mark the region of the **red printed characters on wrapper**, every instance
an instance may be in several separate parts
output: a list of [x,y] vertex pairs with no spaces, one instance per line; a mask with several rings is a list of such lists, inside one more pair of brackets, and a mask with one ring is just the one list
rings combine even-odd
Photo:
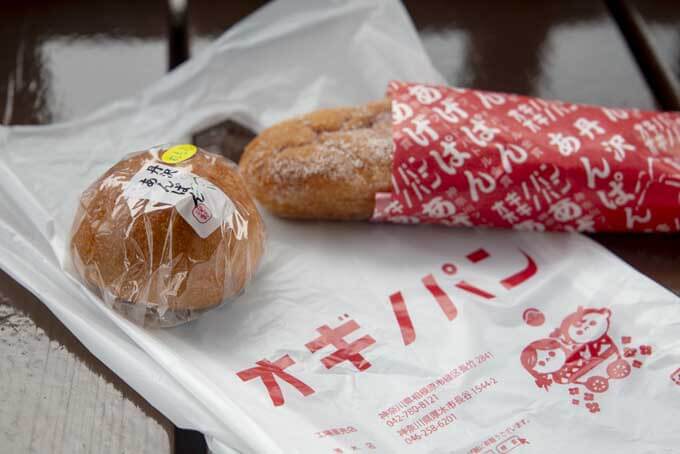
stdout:
[[[611,317],[611,311],[606,308],[580,308],[565,317],[558,328],[547,337],[536,340],[527,345],[520,354],[520,361],[525,370],[533,377],[536,386],[547,391],[554,385],[566,385],[572,405],[579,406],[582,402],[577,397],[581,394],[581,386],[585,389],[583,396],[585,407],[591,413],[600,412],[600,404],[595,401],[595,396],[605,392],[609,389],[611,381],[625,379],[631,375],[632,367],[642,367],[642,362],[634,359],[629,363],[628,358],[635,355],[637,349],[627,347],[622,351],[609,334]],[[645,350],[651,352],[651,346],[644,345]],[[629,341],[631,337],[625,336]]]
[[[488,289],[475,282],[469,282],[456,276],[458,272],[465,272],[467,267],[475,267],[478,273],[496,269],[498,265],[491,254],[484,247],[477,247],[466,253],[458,264],[447,262],[442,264],[439,271],[434,269],[420,279],[422,290],[428,294],[428,299],[439,308],[445,320],[452,322],[459,317],[459,304],[454,299],[453,293],[484,300],[493,300],[498,296],[491,291],[510,292],[531,280],[538,272],[539,268],[534,258],[519,249],[515,251],[517,264],[499,271],[495,284],[496,289]],[[306,350],[328,370],[344,366],[349,373],[362,373],[373,366],[364,355],[378,341],[370,334],[363,334],[364,328],[347,314],[339,315],[336,324],[324,324],[316,328],[316,336],[304,344]],[[272,361],[264,359],[256,362],[256,366],[235,373],[241,380],[247,382],[257,379],[263,384],[273,405],[278,407],[286,404],[282,387],[284,382],[305,398],[315,393],[314,389],[286,369],[297,363],[289,354]],[[408,346],[416,340],[416,329],[402,291],[394,291],[387,299],[396,319],[396,324],[404,346]],[[538,309],[533,309],[532,322],[536,327],[543,323],[544,317]],[[460,366],[461,370],[469,369],[468,364]],[[486,360],[488,353],[480,357],[482,362]],[[304,362],[306,357],[300,357],[297,361]]]
[[[401,332],[404,345],[408,345],[414,342],[416,338],[416,333],[406,301],[401,291],[397,291],[388,297],[397,322]],[[449,321],[453,321],[458,315],[458,308],[446,289],[441,286],[432,274],[428,274],[421,279],[422,284],[434,299],[443,313]],[[520,250],[526,261],[524,268],[514,270],[497,282],[507,290],[511,290],[532,278],[538,272],[538,266],[532,257]],[[487,290],[460,278],[454,285],[457,290],[487,300],[495,299],[496,295]],[[492,257],[484,248],[479,248],[466,255],[466,259],[474,265]],[[458,270],[457,266],[451,263],[444,263],[441,268],[444,273],[449,276],[455,275]]]
[[[345,322],[335,328],[325,325],[319,326],[316,331],[320,336],[304,345],[310,352],[315,353],[329,346],[336,349],[320,360],[327,370],[345,362],[349,362],[355,370],[361,372],[372,366],[362,355],[362,351],[376,342],[372,336],[366,335],[348,343],[344,338],[360,329],[359,323],[351,319],[344,321],[350,317],[345,313],[338,319]],[[304,397],[314,394],[314,389],[284,369],[294,365],[296,361],[287,354],[272,362],[265,359],[256,362],[256,367],[249,368],[235,373],[242,381],[246,382],[259,378],[264,386],[274,406],[284,405],[285,399],[280,385],[280,381],[286,382]]]
[[256,362],[257,366],[238,372],[237,375],[242,381],[249,381],[258,377],[265,386],[274,406],[280,406],[284,404],[284,397],[278,382],[277,378],[288,383],[304,396],[308,396],[314,393],[314,390],[297,378],[283,370],[294,364],[294,360],[287,355],[285,355],[272,363],[264,359]]
[[680,113],[601,108],[505,94],[399,82],[391,82],[387,94],[392,100],[394,155],[391,193],[377,193],[373,220],[402,223],[435,223],[453,226],[489,226],[541,231],[680,231]]
[[375,339],[369,335],[365,335],[350,343],[344,340],[344,337],[359,329],[359,325],[354,320],[350,320],[335,328],[330,328],[327,324],[316,329],[320,336],[305,345],[310,352],[314,353],[330,345],[336,349],[333,353],[321,359],[322,363],[328,370],[343,362],[348,361],[359,371],[364,371],[372,365],[364,358],[360,351],[375,343]]

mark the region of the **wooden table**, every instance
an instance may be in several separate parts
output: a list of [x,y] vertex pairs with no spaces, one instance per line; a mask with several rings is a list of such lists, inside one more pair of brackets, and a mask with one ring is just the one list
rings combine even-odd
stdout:
[[[450,84],[614,106],[679,109],[680,51],[680,12],[673,1],[580,1],[548,2],[475,0],[410,0],[405,2],[427,50]],[[190,1],[189,12],[171,16],[164,1],[114,1],[94,5],[83,0],[56,1],[14,2],[3,6],[0,54],[0,118],[3,124],[41,124],[72,119],[117,98],[130,95],[159,78],[169,68],[185,59],[189,52],[196,52],[259,5],[255,2]],[[205,452],[205,445],[200,434],[177,429],[91,354],[36,298],[0,271],[0,349],[3,359],[0,371],[0,444],[3,452],[112,453]],[[646,275],[680,295],[680,236],[652,235],[598,234],[593,237]]]

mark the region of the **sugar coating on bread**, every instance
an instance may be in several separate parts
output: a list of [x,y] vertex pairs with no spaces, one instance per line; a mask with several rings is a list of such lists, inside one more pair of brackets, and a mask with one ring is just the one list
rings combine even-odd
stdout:
[[357,107],[320,110],[307,115],[282,122],[265,130],[247,146],[240,162],[240,168],[249,189],[259,202],[276,215],[292,218],[347,220],[370,218],[374,207],[375,193],[389,191],[391,187],[391,167],[393,151],[391,127],[390,100],[383,100]]
[[[142,324],[154,324],[149,315],[157,316],[156,324],[174,324],[192,318],[199,312],[215,306],[240,293],[255,271],[264,248],[264,230],[262,220],[234,164],[219,156],[201,151],[186,161],[173,165],[173,169],[203,178],[218,188],[233,202],[234,212],[215,213],[220,218],[220,226],[205,238],[201,238],[195,229],[181,216],[174,205],[139,199],[131,208],[125,192],[127,186],[140,169],[160,163],[160,150],[136,153],[117,163],[83,193],[72,231],[71,249],[74,267],[83,280],[100,295],[106,303],[130,315],[137,314],[145,318]],[[238,228],[244,230],[237,232],[232,216],[240,216]]]

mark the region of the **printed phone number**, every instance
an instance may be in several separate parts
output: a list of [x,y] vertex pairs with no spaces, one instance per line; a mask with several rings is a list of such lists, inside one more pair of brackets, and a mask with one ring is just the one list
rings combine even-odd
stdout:
[[453,410],[463,404],[464,404],[494,385],[498,384],[498,380],[493,377],[489,377],[466,389],[460,392],[438,409],[435,408],[432,413],[427,414],[413,423],[401,428],[398,432],[406,444],[411,444],[429,436],[438,430],[451,424],[457,420]]
[[424,410],[439,400],[439,397],[436,395],[430,395],[425,398],[414,405],[403,410],[402,412],[395,415],[391,419],[386,420],[386,424],[390,427],[405,421],[408,417],[417,414],[421,411]]
[[432,424],[425,428],[420,430],[418,433],[412,435],[404,440],[407,444],[411,444],[424,438],[428,437],[436,432],[440,429],[442,429],[456,421],[457,417],[453,414],[450,414],[439,420],[436,424]]
[[432,397],[438,398],[435,392],[444,387],[462,375],[468,372],[487,361],[493,359],[493,354],[487,351],[478,355],[474,358],[461,363],[434,381],[409,395],[390,407],[380,412],[379,416],[390,427],[400,422],[404,422],[407,417],[414,415],[423,410],[433,403]]

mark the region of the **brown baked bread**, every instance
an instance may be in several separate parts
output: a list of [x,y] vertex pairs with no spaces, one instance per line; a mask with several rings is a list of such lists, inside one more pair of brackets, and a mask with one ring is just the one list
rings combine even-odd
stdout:
[[357,220],[370,218],[373,212],[376,192],[387,192],[391,190],[391,169],[393,150],[391,138],[391,124],[390,101],[386,99],[359,107],[341,108],[321,110],[280,123],[265,130],[248,145],[240,161],[240,168],[249,189],[258,201],[271,212],[281,217],[308,219]]
[[[73,227],[71,249],[74,267],[85,282],[102,296],[105,302],[140,324],[167,326],[183,322],[239,293],[254,273],[263,251],[264,233],[262,220],[234,164],[221,157],[199,150],[191,157],[175,164],[163,163],[160,158],[165,148],[134,154],[117,163],[83,193]],[[193,205],[204,205],[196,211],[197,219],[186,218],[180,211]],[[221,203],[211,202],[212,196]],[[219,191],[227,195],[224,200]],[[211,203],[213,212],[208,211]]]

